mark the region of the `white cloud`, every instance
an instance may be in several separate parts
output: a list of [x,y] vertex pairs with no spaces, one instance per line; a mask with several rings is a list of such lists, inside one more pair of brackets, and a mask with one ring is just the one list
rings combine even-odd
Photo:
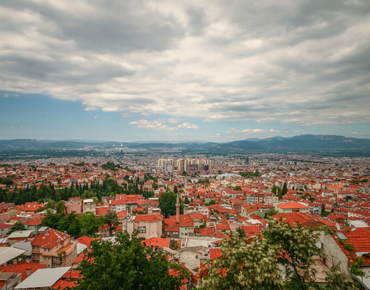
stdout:
[[170,118],[166,121],[168,121],[168,123],[170,123],[174,124],[179,122],[182,120],[179,118]]
[[124,118],[128,118],[134,116],[128,112],[123,112],[122,114],[121,112],[121,116]]
[[232,129],[228,129],[230,130],[225,133],[238,133],[241,131],[239,129],[231,128]]
[[181,133],[177,133],[174,135],[179,136],[183,136],[185,134]]
[[197,125],[188,123],[183,123],[183,124],[176,126],[179,128],[193,129],[195,130],[199,128]]
[[352,134],[357,134],[357,132],[352,132]]
[[150,121],[142,119],[138,121],[133,121],[128,123],[128,124],[135,125],[138,127],[136,128],[141,128],[154,130],[165,131],[170,131],[177,130],[177,128],[175,127],[170,127],[164,124],[159,120]]
[[281,132],[278,130],[271,129],[268,131],[276,133]]
[[47,0],[30,1],[21,0],[17,1],[3,1],[0,5],[0,17],[5,24],[0,27],[0,86],[3,91],[34,94],[42,93],[59,99],[81,101],[88,111],[100,109],[106,112],[127,111],[147,116],[155,114],[204,118],[206,122],[215,122],[224,120],[292,123],[301,125],[328,124],[370,123],[369,106],[367,102],[370,86],[368,80],[370,61],[369,56],[370,22],[369,18],[370,2],[366,0],[351,1],[337,0],[308,2],[303,0],[265,1],[237,1],[230,5],[226,2],[204,1],[184,1],[175,4],[170,2],[138,2],[135,6],[127,1],[116,1],[107,6],[103,1],[67,0],[55,2]]
[[251,133],[268,133],[264,130],[260,129],[245,129],[240,132]]
[[99,117],[95,116],[94,115],[94,119],[97,119]]
[[300,133],[300,131],[299,130],[295,130],[295,133]]
[[222,134],[218,133],[216,134],[210,137],[212,137],[213,138],[217,138],[222,136],[220,135]]

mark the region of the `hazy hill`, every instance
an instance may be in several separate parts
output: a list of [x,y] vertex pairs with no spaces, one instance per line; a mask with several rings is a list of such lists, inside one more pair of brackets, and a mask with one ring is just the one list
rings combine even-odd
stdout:
[[71,149],[75,149],[87,147],[104,148],[112,148],[113,144],[117,147],[125,147],[143,149],[166,148],[183,148],[187,150],[229,151],[262,150],[354,150],[370,150],[370,139],[351,138],[335,135],[302,135],[287,138],[283,137],[276,137],[261,139],[256,138],[230,142],[219,143],[209,142],[189,142],[177,143],[161,142],[157,141],[145,143],[133,142],[107,142],[89,140],[83,141],[53,141],[26,139],[4,140],[0,140],[0,150],[14,150]]

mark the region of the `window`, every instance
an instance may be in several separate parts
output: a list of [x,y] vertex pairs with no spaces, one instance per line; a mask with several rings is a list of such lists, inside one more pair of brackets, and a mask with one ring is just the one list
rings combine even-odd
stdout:
[[146,227],[138,227],[139,234],[140,233],[146,233]]

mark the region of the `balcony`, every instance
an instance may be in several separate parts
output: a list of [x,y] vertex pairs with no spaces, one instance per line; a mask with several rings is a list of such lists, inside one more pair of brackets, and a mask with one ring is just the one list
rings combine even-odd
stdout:
[[33,250],[32,248],[32,254],[40,254],[40,249],[38,249],[34,248]]

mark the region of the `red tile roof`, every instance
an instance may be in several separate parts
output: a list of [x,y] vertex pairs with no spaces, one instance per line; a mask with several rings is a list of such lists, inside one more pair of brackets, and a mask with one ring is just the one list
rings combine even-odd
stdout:
[[64,289],[68,287],[72,288],[76,287],[76,283],[75,285],[74,283],[63,280],[60,280],[56,282],[52,287],[52,289],[60,289],[60,290]]
[[93,240],[97,240],[97,238],[91,238],[87,236],[83,236],[75,240],[79,241],[78,242],[78,243],[86,245],[88,247],[90,247],[90,245]]
[[[31,244],[34,246],[39,246],[43,248],[47,248],[50,249],[52,248],[66,239],[69,238],[69,235],[64,236],[64,233],[50,228],[43,233],[39,233]],[[59,241],[58,243],[58,239],[59,237]]]
[[289,202],[291,203],[279,204],[277,206],[283,209],[295,209],[306,208],[308,209],[309,207],[297,202]]
[[21,262],[16,265],[9,265],[0,267],[0,272],[11,272],[18,273],[22,274],[21,281],[22,281],[27,278],[26,271],[27,269],[31,269],[31,273],[34,273],[36,270],[41,269],[47,268],[47,265],[42,264],[30,263],[25,262]]
[[145,221],[146,222],[156,222],[161,221],[163,220],[162,216],[158,215],[149,214],[147,215],[142,215],[140,214],[135,216],[135,222]]
[[153,237],[144,241],[142,241],[142,244],[146,243],[146,246],[166,247],[168,248],[170,244],[170,240],[165,238],[159,238]]
[[210,252],[210,259],[213,260],[218,257],[222,256],[220,248],[214,248],[209,250]]

